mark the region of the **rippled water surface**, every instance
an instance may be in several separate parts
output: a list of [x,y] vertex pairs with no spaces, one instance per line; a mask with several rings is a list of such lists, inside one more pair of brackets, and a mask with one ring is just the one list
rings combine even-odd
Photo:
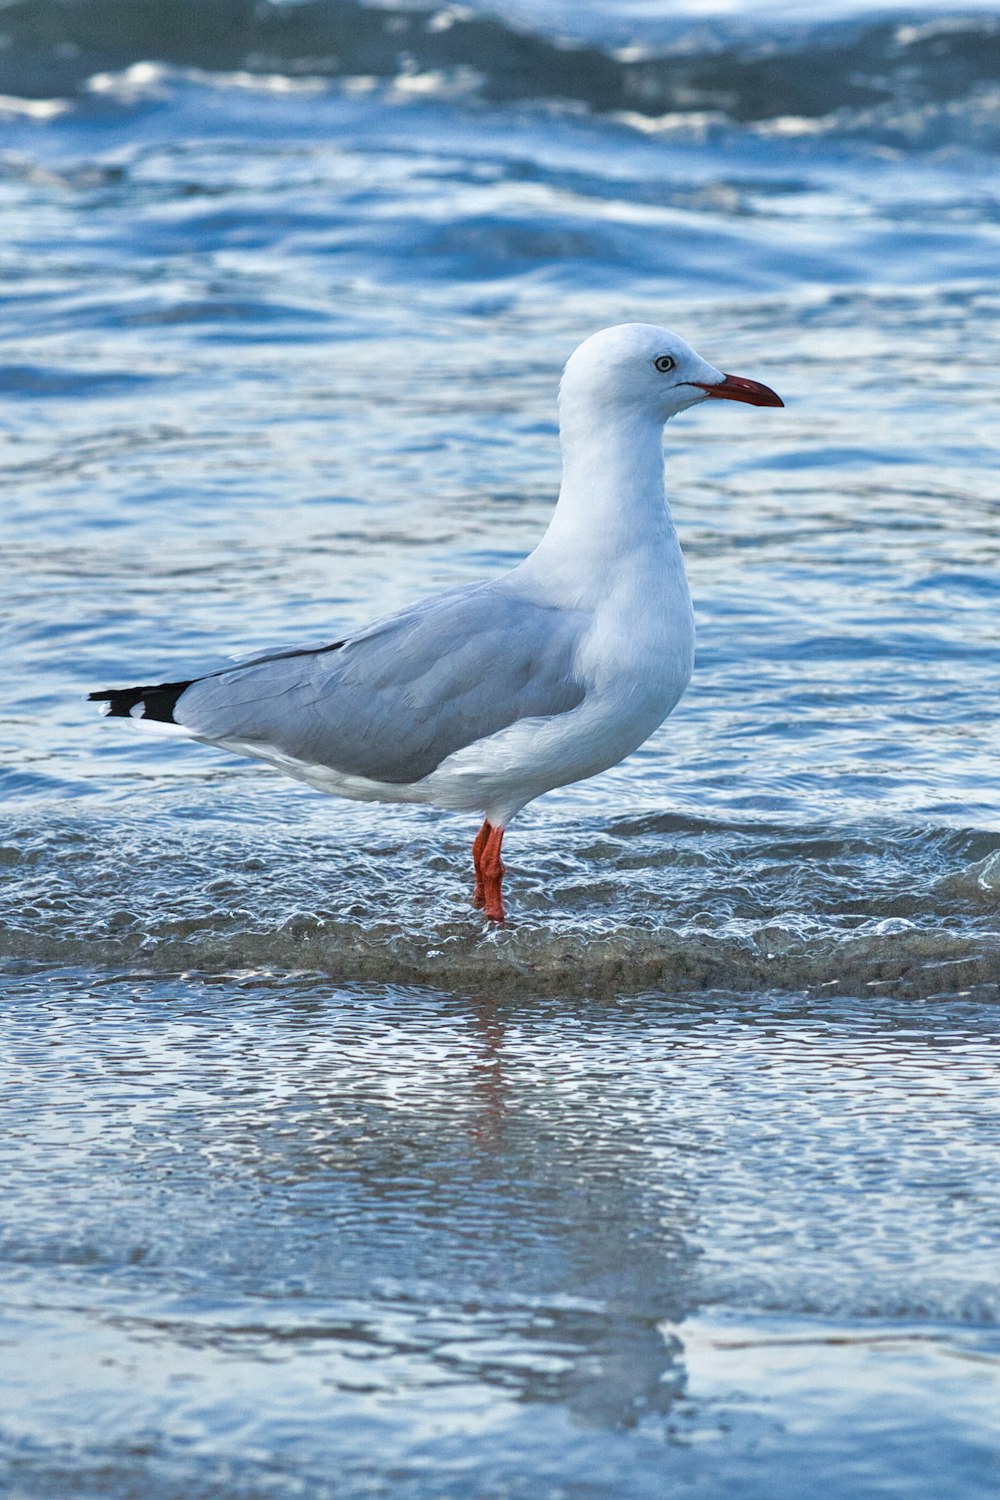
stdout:
[[814,1002],[768,994],[499,1001],[417,989],[333,987],[327,977],[92,978],[61,971],[14,980],[4,989],[3,1044],[19,1088],[4,1141],[3,1338],[11,1367],[0,1452],[10,1482],[47,1494],[247,1495],[650,1496],[681,1490],[737,1497],[808,1496],[819,1464],[831,1495],[987,1496],[995,1493],[1000,1359],[996,1271],[998,1106],[993,1008],[970,1002]]
[[[995,1006],[1000,996],[1000,833],[996,789],[1000,181],[1000,19],[995,12],[776,16],[630,4],[481,12],[341,3],[108,5],[17,0],[0,11],[0,441],[6,689],[0,709],[0,946],[4,991],[1,1487],[16,1495],[611,1497],[813,1495],[817,1465],[835,1495],[987,1496],[999,1480]],[[690,692],[664,728],[622,767],[530,806],[508,835],[509,928],[486,934],[468,903],[470,824],[450,814],[339,803],[207,747],[151,741],[97,718],[81,698],[95,686],[174,679],[263,646],[326,641],[430,589],[500,572],[533,546],[559,484],[554,392],[564,358],[593,329],[628,318],[669,324],[720,367],[767,381],[787,400],[784,412],[709,403],[667,427],[668,479],[696,602],[699,656]]]

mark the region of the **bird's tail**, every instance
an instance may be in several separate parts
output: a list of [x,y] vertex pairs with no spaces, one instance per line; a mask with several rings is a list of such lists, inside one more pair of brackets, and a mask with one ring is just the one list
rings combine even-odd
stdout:
[[88,700],[105,703],[104,713],[108,716],[148,720],[164,724],[175,724],[174,711],[179,698],[195,679],[187,681],[95,691],[88,694]]

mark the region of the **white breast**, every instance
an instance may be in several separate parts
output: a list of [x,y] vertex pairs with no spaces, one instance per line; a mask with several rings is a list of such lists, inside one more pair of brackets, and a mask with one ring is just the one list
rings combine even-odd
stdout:
[[673,538],[670,548],[619,566],[619,577],[607,581],[590,630],[582,637],[576,671],[588,690],[582,704],[565,714],[522,720],[455,753],[413,788],[414,798],[454,809],[481,810],[496,824],[504,824],[528,801],[555,787],[586,778],[615,765],[641,745],[664,721],[687,688],[693,666],[694,630],[690,596],[679,546]]

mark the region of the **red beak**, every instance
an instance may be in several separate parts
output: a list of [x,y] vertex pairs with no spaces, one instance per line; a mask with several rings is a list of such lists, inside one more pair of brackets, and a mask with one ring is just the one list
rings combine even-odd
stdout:
[[758,406],[784,407],[783,401],[773,390],[763,384],[747,378],[725,374],[722,382],[713,384],[698,382],[691,382],[705,391],[709,397],[732,400]]

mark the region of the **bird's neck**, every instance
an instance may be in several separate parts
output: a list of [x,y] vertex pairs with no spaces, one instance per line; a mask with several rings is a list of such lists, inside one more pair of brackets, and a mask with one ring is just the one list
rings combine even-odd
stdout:
[[548,529],[533,556],[545,562],[546,567],[603,577],[631,560],[675,550],[677,542],[665,493],[661,422],[643,413],[607,412],[563,404],[560,431],[563,460],[563,478],[558,502]]

